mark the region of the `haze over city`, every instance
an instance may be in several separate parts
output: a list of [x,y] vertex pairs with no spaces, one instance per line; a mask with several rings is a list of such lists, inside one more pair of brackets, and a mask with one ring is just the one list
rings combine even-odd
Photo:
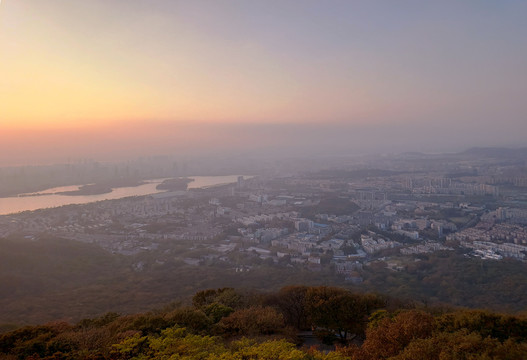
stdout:
[[337,1],[198,1],[134,0],[122,1],[10,0],[0,3],[0,123],[2,135],[0,165],[64,162],[75,158],[122,159],[155,154],[248,154],[332,155],[377,152],[422,151],[426,152],[457,151],[473,146],[522,146],[527,128],[525,95],[527,88],[526,3],[521,1],[361,2]]
[[386,359],[527,359],[527,20],[527,1],[447,0],[0,0],[0,359],[226,359],[369,360]]

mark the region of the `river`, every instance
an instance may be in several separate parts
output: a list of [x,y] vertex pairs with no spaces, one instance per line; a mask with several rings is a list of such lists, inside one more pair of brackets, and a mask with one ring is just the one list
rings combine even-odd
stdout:
[[[164,192],[164,190],[157,190],[156,186],[166,179],[152,179],[139,186],[114,188],[110,193],[94,195],[60,195],[54,193],[78,190],[81,185],[67,186],[48,189],[35,193],[35,196],[30,196],[8,197],[0,198],[0,215],[3,215],[25,211],[31,211],[40,209],[57,207],[65,205],[76,204],[83,204],[105,200],[111,200],[134,196],[141,196]],[[188,183],[188,189],[208,187],[223,184],[235,183],[239,175],[230,175],[228,176],[188,176],[195,181]],[[244,178],[249,178],[245,175]]]

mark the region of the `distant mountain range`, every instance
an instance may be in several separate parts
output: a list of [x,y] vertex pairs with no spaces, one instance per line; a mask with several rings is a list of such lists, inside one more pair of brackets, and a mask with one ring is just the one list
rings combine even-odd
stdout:
[[527,157],[527,147],[517,148],[491,147],[474,147],[458,154],[460,155],[466,155],[486,157],[514,159],[523,158]]
[[463,158],[467,157],[474,158],[474,157],[506,159],[518,159],[527,158],[527,147],[517,148],[493,147],[473,147],[461,152],[451,153],[434,153],[408,152],[403,153],[399,155],[406,158],[417,159],[442,158],[446,157]]

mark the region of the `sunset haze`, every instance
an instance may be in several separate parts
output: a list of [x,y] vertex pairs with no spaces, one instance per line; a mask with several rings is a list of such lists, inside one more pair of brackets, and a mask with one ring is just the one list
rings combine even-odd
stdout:
[[476,145],[521,146],[527,129],[527,44],[526,3],[519,1],[493,2],[483,1],[399,2],[301,1],[125,1],[7,0],[0,3],[0,120],[2,164],[63,161],[76,157],[111,158],[161,153],[235,151],[251,148],[264,153],[272,149],[292,150],[292,154],[309,150],[312,154],[369,151],[446,151]]

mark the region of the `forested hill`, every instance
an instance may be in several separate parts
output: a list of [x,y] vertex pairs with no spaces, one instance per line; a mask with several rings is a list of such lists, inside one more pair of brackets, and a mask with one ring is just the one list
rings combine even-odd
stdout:
[[140,314],[121,316],[113,312],[97,318],[82,320],[74,324],[55,322],[37,326],[30,326],[0,334],[0,358],[5,359],[183,359],[300,359],[313,360],[366,359],[527,359],[527,314],[515,316],[479,310],[456,310],[445,308],[417,308],[403,302],[388,299],[379,295],[354,293],[341,288],[325,287],[287,286],[274,293],[253,293],[227,288],[200,291],[195,294],[189,306],[173,305],[160,310]]
[[[256,290],[274,290],[292,284],[344,286],[360,292],[373,291],[430,305],[443,303],[474,308],[484,308],[514,313],[527,309],[527,297],[523,296],[527,291],[527,263],[512,261],[486,262],[479,259],[469,259],[460,254],[426,254],[408,265],[405,271],[394,271],[386,268],[381,262],[365,267],[362,274],[364,280],[361,284],[353,285],[336,275],[330,269],[318,271],[291,267],[286,264],[267,264],[264,260],[257,263],[251,258],[252,271],[237,274],[232,267],[219,263],[210,262],[197,266],[188,265],[179,258],[198,256],[201,249],[189,250],[190,244],[170,245],[174,248],[168,256],[165,248],[160,248],[157,254],[150,252],[133,256],[124,256],[107,252],[96,245],[54,238],[50,236],[32,240],[18,237],[11,239],[0,239],[0,324],[11,323],[18,325],[37,324],[59,319],[76,322],[83,318],[99,316],[109,311],[127,314],[141,312],[164,305],[172,301],[189,299],[197,290],[215,287],[232,287]],[[156,261],[161,253],[164,263]],[[178,259],[169,258],[177,253]]]

